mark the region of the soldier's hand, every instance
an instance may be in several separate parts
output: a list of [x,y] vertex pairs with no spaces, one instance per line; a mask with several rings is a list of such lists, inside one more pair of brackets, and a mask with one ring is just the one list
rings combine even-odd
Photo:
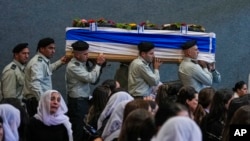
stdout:
[[154,69],[159,69],[159,68],[162,63],[160,59],[158,58],[154,58]]
[[198,60],[198,64],[203,68],[207,68],[207,62],[202,60]]
[[106,60],[104,55],[102,54],[104,53],[100,53],[97,57],[97,62],[96,60],[97,64],[102,65]]
[[71,59],[65,56],[64,56],[60,59],[63,64],[67,64],[70,60]]

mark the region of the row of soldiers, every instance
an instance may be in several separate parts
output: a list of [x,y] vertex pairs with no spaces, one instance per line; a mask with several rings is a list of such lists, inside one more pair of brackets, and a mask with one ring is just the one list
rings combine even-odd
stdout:
[[71,120],[73,132],[74,130],[75,140],[81,140],[76,138],[84,125],[78,123],[81,123],[84,116],[88,111],[89,98],[90,92],[90,88],[89,84],[95,82],[98,78],[100,74],[101,67],[105,60],[104,56],[101,53],[97,58],[95,64],[90,71],[86,66],[86,62],[88,59],[88,50],[89,46],[86,42],[82,41],[77,41],[72,44],[73,52],[73,58],[71,59],[64,56],[55,62],[51,64],[50,60],[53,56],[56,49],[56,45],[54,39],[47,37],[39,40],[37,47],[37,52],[29,61],[29,56],[30,52],[28,43],[21,43],[15,46],[12,51],[13,53],[13,61],[10,63],[3,69],[1,77],[1,89],[2,103],[9,103],[19,107],[24,107],[30,117],[37,113],[38,102],[40,98],[41,94],[48,90],[52,90],[52,81],[51,76],[53,72],[65,64],[67,64],[66,71],[66,84],[68,99],[68,107],[69,109],[68,114]]

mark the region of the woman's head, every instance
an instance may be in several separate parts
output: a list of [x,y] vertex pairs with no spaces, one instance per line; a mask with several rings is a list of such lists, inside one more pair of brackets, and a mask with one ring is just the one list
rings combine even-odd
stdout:
[[104,86],[106,86],[110,88],[111,92],[112,94],[114,90],[118,88],[120,88],[120,83],[117,81],[113,79],[109,79],[105,80],[102,84]]
[[125,120],[129,113],[130,113],[134,110],[141,108],[147,110],[149,110],[150,106],[148,102],[142,99],[136,99],[134,100],[133,100],[127,103],[125,107],[124,112],[123,121],[125,121]]
[[250,125],[250,105],[246,105],[241,107],[234,113],[234,114],[231,120],[230,124],[234,124],[245,125]]
[[220,89],[218,90],[217,90],[213,98],[211,105],[209,116],[210,116],[217,120],[221,120],[219,119],[225,120],[225,115],[228,108],[230,102],[233,97],[233,92],[231,90],[227,89]]
[[239,96],[243,96],[243,95],[247,94],[248,90],[247,85],[244,81],[240,81],[238,82],[237,82],[232,90],[238,94]]
[[93,91],[92,97],[93,96],[92,100],[92,104],[96,109],[97,107],[101,110],[103,110],[103,109],[105,106],[109,98],[109,96],[111,93],[110,89],[106,86],[104,86],[100,85],[102,86],[97,86]]
[[187,106],[190,110],[190,111],[194,112],[198,104],[198,94],[194,88],[189,86],[185,86],[181,88],[178,94],[177,101],[179,103]]
[[68,109],[61,95],[58,91],[54,90],[49,90],[42,94],[42,95],[39,102],[38,109],[38,113],[42,113],[44,115],[55,115],[63,113],[66,113]]
[[20,125],[20,111],[13,106],[9,104],[0,104],[0,114],[3,122],[2,122],[4,133],[4,137],[5,141],[15,141],[19,140],[18,128]]
[[176,102],[177,96],[177,94],[180,89],[182,85],[177,83],[175,84],[164,84],[160,86],[159,86],[156,97],[156,102],[160,107],[163,103],[164,106],[165,103],[172,102]]
[[205,87],[207,88],[203,88],[199,93],[198,98],[199,105],[200,103],[202,107],[208,109],[211,104],[212,99],[215,93],[215,90],[211,87]]
[[155,119],[155,123],[157,127],[161,127],[164,123],[166,121],[170,118],[174,116],[189,116],[188,109],[184,105],[177,103],[169,103],[164,106],[159,107],[158,111],[156,112]]
[[155,134],[156,130],[153,117],[151,113],[144,109],[137,109],[133,111],[127,116],[127,117],[122,126],[122,129],[120,134],[119,141],[139,141],[137,140],[144,141],[150,141],[153,135]]

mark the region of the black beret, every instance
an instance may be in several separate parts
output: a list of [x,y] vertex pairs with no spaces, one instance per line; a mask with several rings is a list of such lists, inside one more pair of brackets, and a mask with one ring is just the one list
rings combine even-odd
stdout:
[[22,43],[18,44],[14,47],[12,51],[13,53],[17,53],[21,52],[24,48],[28,48],[28,43]]
[[190,40],[188,41],[181,46],[182,49],[185,50],[190,48],[197,44],[197,41],[195,40]]
[[55,43],[54,39],[48,37],[46,38],[41,39],[38,43],[37,50],[41,48],[41,47],[45,47],[53,43]]
[[150,42],[140,42],[138,45],[138,50],[141,52],[147,52],[151,50],[152,49],[154,49],[154,44]]
[[89,44],[83,41],[77,41],[71,45],[74,51],[83,51],[88,49],[89,48]]

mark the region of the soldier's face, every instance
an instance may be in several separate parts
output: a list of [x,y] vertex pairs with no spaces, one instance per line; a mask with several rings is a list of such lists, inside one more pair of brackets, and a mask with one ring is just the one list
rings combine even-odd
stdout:
[[153,61],[154,57],[154,49],[149,50],[151,51],[146,52],[142,52],[142,57],[149,63],[151,63]]
[[189,57],[195,59],[197,59],[199,52],[197,45],[194,46],[188,49]]
[[54,43],[51,44],[45,47],[40,49],[40,53],[41,53],[49,59],[52,58],[55,52],[55,48],[56,48]]
[[78,61],[82,62],[86,62],[88,58],[88,50],[84,50],[86,51],[77,51],[75,55],[75,57]]
[[22,64],[26,64],[27,63],[29,59],[29,55],[30,53],[28,48],[24,48],[21,52],[17,53],[14,54],[14,56],[15,60],[16,60]]

